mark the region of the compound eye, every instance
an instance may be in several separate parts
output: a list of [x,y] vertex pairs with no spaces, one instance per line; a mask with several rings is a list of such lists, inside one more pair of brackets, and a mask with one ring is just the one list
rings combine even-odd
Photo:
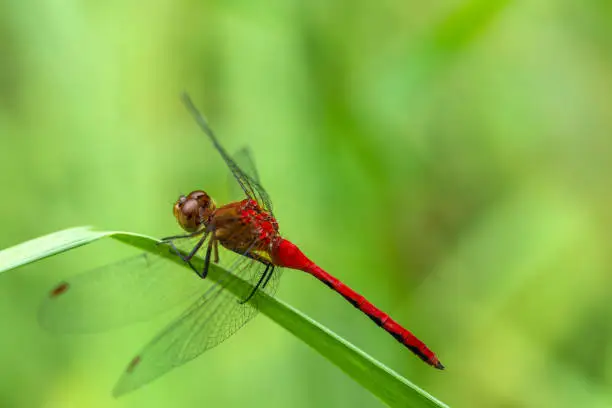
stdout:
[[194,200],[187,200],[184,205],[183,205],[175,211],[175,215],[178,221],[182,228],[189,232],[196,231],[200,225],[200,221],[198,216],[199,212],[199,207],[198,203]]
[[175,217],[182,228],[189,232],[194,232],[206,225],[206,223],[215,208],[214,202],[212,200],[204,191],[198,190],[194,190],[187,196],[181,195],[174,205],[173,212]]
[[196,200],[205,195],[207,195],[202,191],[197,190],[192,192],[191,192],[188,197],[190,199],[196,199]]

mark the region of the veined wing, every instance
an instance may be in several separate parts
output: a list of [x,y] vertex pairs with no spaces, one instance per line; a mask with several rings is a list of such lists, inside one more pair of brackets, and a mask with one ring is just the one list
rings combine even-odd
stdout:
[[[233,157],[234,161],[239,167],[249,178],[255,182],[252,186],[257,192],[257,200],[262,208],[271,210],[272,206],[271,200],[266,191],[261,186],[258,172],[255,163],[251,149],[246,146],[236,152]],[[231,198],[239,198],[243,193],[238,184],[235,183],[235,177],[233,173],[231,175],[230,186]]]
[[233,160],[241,169],[247,176],[258,183],[260,182],[259,176],[253,155],[252,151],[249,146],[244,146],[234,154]]
[[272,206],[271,201],[267,193],[260,184],[255,171],[254,176],[247,173],[232,159],[219,142],[217,138],[205,119],[195,106],[188,95],[185,93],[182,98],[186,106],[200,127],[207,135],[211,140],[215,148],[220,154],[236,180],[247,197],[257,201],[262,208],[272,214]]
[[[156,337],[131,361],[114,389],[113,394],[119,396],[136,389],[152,381],[167,372],[195,358],[207,350],[216,346],[236,332],[257,314],[258,293],[244,304],[232,293],[239,281],[230,277],[225,277],[198,299],[180,316]],[[238,256],[231,269],[242,279],[254,286],[266,272],[266,266],[245,256]],[[281,271],[275,269],[263,291],[271,295],[276,291]],[[246,292],[243,290],[240,296],[243,300]]]
[[53,331],[79,333],[96,332],[150,318],[181,304],[191,301],[198,295],[205,291],[202,280],[193,273],[164,258],[148,253],[144,253],[73,276],[55,286],[42,303],[39,310],[39,322],[45,328]]

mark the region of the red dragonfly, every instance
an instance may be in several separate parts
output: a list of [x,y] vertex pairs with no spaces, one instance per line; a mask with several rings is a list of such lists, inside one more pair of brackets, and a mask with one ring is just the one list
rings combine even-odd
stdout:
[[[205,191],[197,190],[179,197],[173,208],[174,216],[186,234],[164,238],[160,242],[166,244],[202,278],[206,278],[211,262],[220,263],[219,245],[234,254],[228,269],[252,285],[253,289],[243,298],[238,300],[228,290],[233,281],[221,280],[202,294],[201,285],[194,285],[193,275],[172,273],[162,258],[145,254],[78,275],[55,286],[41,307],[40,322],[47,328],[71,332],[95,331],[131,321],[141,320],[151,314],[160,312],[187,299],[197,298],[190,307],[153,339],[129,364],[114,390],[116,396],[138,388],[222,342],[247,323],[257,312],[257,295],[258,289],[270,295],[275,293],[282,268],[296,269],[310,274],[338,293],[425,362],[438,369],[445,369],[436,355],[419,339],[359,294],[315,264],[295,245],[281,236],[269,196],[263,188],[248,156],[246,165],[241,167],[226,152],[205,120],[188,96],[184,95],[183,100],[200,127],[209,138],[226,163],[246,198],[218,207]],[[204,261],[201,271],[191,264],[193,257],[205,248]],[[81,311],[83,299],[92,307]],[[191,243],[190,250],[182,252],[185,242]]]

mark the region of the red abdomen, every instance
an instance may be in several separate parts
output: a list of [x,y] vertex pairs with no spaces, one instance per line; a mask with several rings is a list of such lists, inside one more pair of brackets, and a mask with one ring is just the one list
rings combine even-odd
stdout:
[[425,362],[440,370],[445,368],[434,353],[421,341],[409,331],[396,322],[362,296],[336,278],[324,271],[305,256],[297,246],[286,240],[280,239],[274,246],[272,250],[272,260],[275,265],[303,271],[309,273],[340,294],[355,307],[360,310],[381,327]]

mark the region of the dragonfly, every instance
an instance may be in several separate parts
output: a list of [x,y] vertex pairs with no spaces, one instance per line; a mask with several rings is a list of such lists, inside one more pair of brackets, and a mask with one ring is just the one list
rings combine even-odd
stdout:
[[[324,270],[311,260],[293,243],[281,236],[269,195],[262,186],[250,154],[243,154],[243,166],[228,154],[205,119],[188,95],[183,94],[183,101],[188,110],[228,167],[243,195],[244,199],[219,206],[205,191],[196,190],[187,195],[180,195],[173,206],[173,214],[184,233],[162,239],[159,247],[167,247],[193,270],[196,274],[174,273],[167,259],[146,253],[77,275],[54,286],[40,307],[39,318],[43,327],[64,332],[92,332],[139,320],[178,307],[189,300],[191,304],[136,355],[129,363],[112,393],[119,396],[139,388],[218,345],[235,333],[257,314],[258,292],[272,296],[276,292],[283,267],[308,273],[336,292],[426,363],[438,369],[445,369],[436,354],[412,333],[347,285]],[[221,257],[225,258],[228,271],[250,284],[250,289],[237,298],[231,289],[237,280],[221,279],[205,290],[198,284],[208,276],[212,264],[221,264]],[[201,268],[193,264],[197,254],[204,256]],[[91,307],[83,309],[83,300]]]

